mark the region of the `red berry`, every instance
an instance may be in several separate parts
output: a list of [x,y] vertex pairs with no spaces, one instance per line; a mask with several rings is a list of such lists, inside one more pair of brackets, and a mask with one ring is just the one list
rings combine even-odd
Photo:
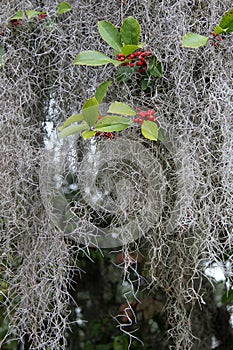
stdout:
[[124,60],[125,58],[124,54],[119,53],[120,54],[117,54],[118,61],[119,60]]
[[138,123],[141,125],[143,122],[143,120],[141,119],[139,119]]
[[46,13],[41,13],[38,17],[39,21],[41,21],[46,17]]
[[142,66],[143,63],[141,61],[137,61],[136,64],[136,66]]
[[151,51],[148,50],[146,53],[148,57],[149,56],[151,55]]
[[143,57],[147,56],[147,53],[146,52],[142,52],[141,55],[141,57]]
[[148,111],[147,109],[147,115],[149,116],[150,115],[154,116],[155,112],[153,109],[149,109]]
[[134,63],[130,63],[129,65],[130,67],[134,67]]
[[140,111],[139,110],[138,115],[140,118],[145,118],[147,116],[147,112]]
[[105,134],[107,138],[112,138],[113,136],[111,132],[106,132]]
[[137,118],[134,118],[134,122],[137,123],[139,122],[139,118],[135,117]]
[[138,57],[139,56],[142,54],[142,51],[139,51],[136,53]]
[[141,56],[139,56],[139,60],[144,63],[145,61],[145,59]]
[[156,120],[156,118],[154,116],[150,115],[146,118],[150,121],[151,121],[155,122]]
[[131,54],[127,57],[130,59],[136,58],[135,57],[135,55],[133,54]]
[[127,66],[129,64],[126,62],[124,63],[122,63],[121,66]]

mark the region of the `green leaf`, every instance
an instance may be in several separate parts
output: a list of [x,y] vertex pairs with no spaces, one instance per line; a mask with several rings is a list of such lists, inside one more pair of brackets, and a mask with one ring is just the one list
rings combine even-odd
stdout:
[[156,57],[153,57],[150,61],[148,69],[149,74],[157,78],[161,77],[162,75],[162,66],[161,61],[160,63]]
[[5,58],[6,52],[3,46],[0,46],[0,70],[5,64]]
[[142,78],[140,83],[142,91],[143,90],[144,91],[148,88],[149,84],[149,79],[147,76]]
[[95,97],[99,104],[100,103],[101,103],[104,98],[105,97],[108,90],[108,87],[111,85],[112,81],[108,81],[101,83],[97,88],[95,93]]
[[134,17],[130,16],[129,17],[125,19],[122,25],[120,30],[122,42],[125,44],[123,45],[137,45],[139,44],[140,34],[140,26],[138,22]]
[[95,129],[96,131],[107,132],[118,132],[123,130],[127,128],[129,126],[125,124],[112,124],[114,125],[99,126],[96,128]]
[[158,130],[158,140],[162,142],[165,142],[166,140],[166,135],[165,130],[160,127]]
[[71,125],[63,129],[58,135],[60,139],[66,137],[80,132],[89,128],[87,123],[85,122],[82,123],[77,125]]
[[233,300],[233,289],[229,290],[228,292],[224,293],[224,295],[222,297],[222,303],[225,304],[232,304]]
[[118,82],[126,82],[130,80],[134,72],[134,71],[131,67],[127,66],[120,66],[117,71],[116,74],[116,78]]
[[205,46],[209,38],[205,36],[200,35],[195,33],[187,33],[187,34],[183,36],[182,45],[182,47],[189,48],[196,48],[194,49],[201,47],[201,46]]
[[229,10],[225,13],[223,15],[220,21],[219,26],[224,29],[225,29],[225,31],[229,33],[229,32],[233,32],[233,8]]
[[99,104],[96,98],[94,97],[87,100],[86,101],[83,106],[82,111],[83,119],[86,121],[90,128],[91,127],[95,124],[95,123],[98,118],[99,113],[98,112],[98,108]]
[[52,20],[47,20],[44,22],[44,26],[47,31],[51,32],[58,24],[56,21]]
[[76,56],[73,62],[73,64],[78,65],[97,66],[105,65],[109,63],[111,63],[115,65],[116,66],[120,65],[123,62],[115,60],[114,60],[109,57],[106,55],[97,51],[93,51],[89,50],[80,53]]
[[98,24],[98,29],[101,36],[104,41],[111,47],[118,52],[121,52],[122,45],[121,40],[121,36],[119,32],[115,26],[111,23],[106,21],[99,21]]
[[98,118],[98,106],[90,106],[92,107],[85,108],[83,111],[83,119],[88,123],[89,127],[92,127],[95,123]]
[[121,102],[115,102],[111,104],[109,108],[108,113],[113,113],[125,115],[132,116],[136,115],[136,112],[130,107],[126,104]]
[[95,126],[95,130],[98,126],[110,125],[119,124],[125,124],[129,126],[131,123],[132,125],[132,121],[128,118],[117,115],[108,115],[99,120],[98,121]]
[[87,99],[84,104],[82,108],[82,110],[83,110],[92,106],[98,106],[99,104],[96,98],[97,97],[93,97],[88,99]]
[[91,130],[86,130],[82,132],[82,136],[84,140],[88,139],[92,137],[96,134],[96,132]]
[[60,2],[62,3],[58,4],[56,14],[59,15],[63,14],[72,10],[72,9],[71,5],[67,2]]
[[80,114],[77,114],[73,115],[67,118],[63,124],[59,127],[57,129],[59,132],[63,130],[63,129],[71,124],[75,123],[76,122],[82,121],[83,120],[83,116]]
[[21,10],[17,12],[14,16],[9,19],[13,20],[22,20],[24,18],[24,14],[22,10]]
[[124,117],[118,116],[106,116],[97,122],[94,128],[94,130],[99,131],[106,132],[121,131],[127,128],[132,123],[130,119]]
[[29,20],[34,17],[37,16],[43,12],[41,12],[33,10],[28,10],[27,9],[26,14]]
[[114,337],[113,346],[113,350],[127,350],[128,348],[128,344],[129,344],[128,340],[125,336],[125,335],[121,336],[116,336]]
[[221,34],[226,32],[226,29],[221,28],[219,25],[214,28],[214,32],[216,35]]
[[158,139],[158,127],[156,123],[151,121],[145,120],[144,120],[142,124],[141,129],[142,134],[146,139],[153,140],[157,141]]
[[139,45],[124,45],[121,50],[121,53],[125,55],[126,56],[127,56],[140,48],[142,48],[144,45],[144,43],[143,43]]

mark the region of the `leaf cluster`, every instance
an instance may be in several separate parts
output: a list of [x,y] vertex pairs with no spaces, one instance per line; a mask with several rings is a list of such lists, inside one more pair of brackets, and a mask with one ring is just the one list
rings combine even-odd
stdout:
[[[138,49],[143,47],[144,43],[139,43],[140,35],[140,26],[137,20],[134,17],[130,16],[124,20],[119,31],[112,23],[104,20],[98,22],[98,30],[100,35],[105,42],[114,50],[114,54],[116,55],[120,53],[126,56],[132,53]],[[110,63],[114,64],[114,66],[118,66],[122,64],[120,61],[113,59],[106,55],[97,51],[92,51],[90,50],[79,53],[75,58],[73,63],[76,65],[99,66],[104,65]]]
[[[31,9],[25,11],[21,10],[17,11],[13,16],[9,18],[9,24],[14,26],[15,27],[21,25],[24,20],[30,21],[31,20],[35,18],[38,18],[39,20],[43,20],[47,15],[45,11],[38,11]],[[57,5],[56,12],[56,16],[62,15],[63,14],[72,10],[72,6],[67,2],[62,2]],[[4,47],[0,45],[0,69],[4,67],[6,59],[6,51]],[[48,23],[49,24],[54,23],[57,21],[56,20],[53,22],[47,23],[47,29],[49,29]]]
[[130,62],[129,55],[134,53],[143,47],[145,43],[140,43],[140,26],[137,20],[134,17],[130,16],[124,20],[119,30],[111,23],[104,20],[98,22],[98,29],[101,37],[114,51],[114,55],[123,55],[123,60],[114,59],[101,52],[89,50],[81,52],[76,56],[73,62],[76,65],[99,66],[111,64],[118,68],[116,75],[117,82],[126,82],[130,80],[135,73],[140,73],[141,87],[142,90],[146,90],[151,82],[156,78],[162,77],[162,65],[155,56],[150,57],[147,71],[141,72],[140,66],[134,65],[132,68],[129,64]]
[[[132,123],[130,119],[126,117],[124,116],[129,116],[136,114],[129,106],[123,103],[119,102],[115,102],[111,104],[108,110],[108,115],[99,120],[99,106],[106,94],[111,81],[107,81],[100,84],[97,88],[94,96],[86,100],[82,108],[82,113],[73,115],[66,120],[63,125],[58,128],[59,134],[59,138],[65,137],[81,132],[84,139],[87,139],[93,136],[99,131],[104,132],[108,132],[121,131],[125,129]],[[75,123],[75,125],[71,125]]]
[[[44,13],[45,13],[44,11],[28,10],[27,9],[25,13],[24,12],[23,10],[20,10],[16,13],[10,18],[11,22],[13,20],[21,20],[25,19],[25,15],[26,13],[26,16],[29,20],[35,17]],[[72,10],[72,6],[67,2],[62,2],[58,4],[56,10],[56,15],[60,15]]]
[[[133,120],[129,117],[133,117],[137,114],[131,107],[124,103],[118,101],[111,103],[105,116],[99,116],[99,107],[105,96],[112,81],[107,81],[100,84],[97,88],[94,96],[86,100],[83,105],[81,114],[76,114],[71,116],[57,129],[59,133],[59,138],[61,139],[68,136],[80,133],[85,140],[94,136],[99,132],[105,133],[120,132],[133,125]],[[148,120],[144,120],[141,126],[141,132],[144,137],[150,140],[159,140],[159,135],[157,123]]]
[[[233,8],[224,13],[218,25],[214,28],[213,35],[217,36],[217,35],[229,33],[233,32]],[[209,39],[209,37],[190,32],[184,35],[182,41],[182,47],[188,48],[192,48],[196,49],[198,48],[206,45]]]

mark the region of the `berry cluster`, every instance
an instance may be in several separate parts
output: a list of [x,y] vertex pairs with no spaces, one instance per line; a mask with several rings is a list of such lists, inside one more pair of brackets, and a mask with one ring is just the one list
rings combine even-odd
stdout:
[[151,51],[138,51],[136,52],[131,54],[125,57],[125,55],[120,53],[117,55],[117,59],[118,61],[122,61],[122,66],[128,66],[136,70],[140,73],[143,73],[146,69],[147,71],[147,65],[146,58],[147,60],[150,56],[151,58]]
[[96,132],[95,137],[105,138],[109,139],[113,139],[115,138],[115,134],[111,132],[98,132],[100,131]]
[[[13,27],[15,27],[19,26],[23,24],[23,19],[11,19],[10,22],[11,23]],[[38,19],[40,22],[44,20],[46,17],[47,16],[45,12],[41,12],[43,13],[38,14]]]
[[[104,138],[111,139],[115,138],[115,134],[112,132],[102,132],[98,131],[97,133],[96,131],[95,137]],[[98,116],[98,120],[100,120],[104,117],[100,115]]]
[[13,19],[12,18],[11,23],[13,27],[18,27],[16,26],[22,25],[23,21],[22,19]]
[[212,38],[214,47],[218,47],[220,41],[221,42],[223,40],[222,36],[218,34],[216,34],[213,32],[210,34],[212,35],[211,40]]
[[137,108],[137,117],[134,118],[134,122],[140,124],[142,124],[144,120],[153,121],[151,122],[156,122],[157,120],[154,115],[155,115],[155,111],[153,109],[149,109],[146,111],[142,111],[141,108]]

